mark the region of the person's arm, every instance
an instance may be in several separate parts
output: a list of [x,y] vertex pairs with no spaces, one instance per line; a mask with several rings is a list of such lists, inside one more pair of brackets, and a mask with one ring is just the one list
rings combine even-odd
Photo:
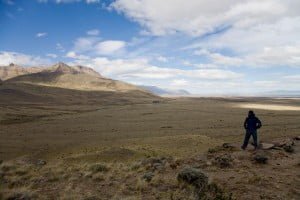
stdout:
[[262,125],[261,121],[257,118],[257,129],[261,128],[262,126]]
[[244,128],[247,129],[247,125],[248,121],[247,123],[248,119],[247,117],[244,122]]

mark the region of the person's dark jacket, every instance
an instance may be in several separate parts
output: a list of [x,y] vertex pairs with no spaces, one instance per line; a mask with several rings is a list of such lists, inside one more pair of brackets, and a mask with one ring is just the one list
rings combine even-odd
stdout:
[[260,128],[261,128],[262,124],[260,120],[254,115],[251,115],[247,117],[244,123],[244,125],[245,129],[251,131],[255,131]]

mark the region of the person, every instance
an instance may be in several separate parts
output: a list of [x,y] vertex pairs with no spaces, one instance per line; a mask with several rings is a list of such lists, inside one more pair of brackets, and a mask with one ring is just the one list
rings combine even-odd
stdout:
[[257,139],[257,129],[261,128],[262,124],[260,120],[256,117],[254,112],[251,109],[248,113],[248,117],[246,118],[244,123],[244,127],[246,130],[246,132],[243,144],[241,147],[244,151],[245,150],[248,144],[249,140],[252,135],[254,143],[255,144],[253,144],[256,150],[258,146]]

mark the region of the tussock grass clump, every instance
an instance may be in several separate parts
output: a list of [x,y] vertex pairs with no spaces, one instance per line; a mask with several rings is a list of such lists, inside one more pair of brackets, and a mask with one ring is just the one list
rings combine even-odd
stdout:
[[205,199],[210,200],[210,199],[213,200],[233,200],[232,194],[231,193],[227,194],[229,193],[226,193],[220,186],[213,182],[211,183],[207,186],[207,191]]
[[99,163],[95,164],[94,164],[89,167],[89,169],[92,173],[105,172],[109,171],[109,169],[106,165]]

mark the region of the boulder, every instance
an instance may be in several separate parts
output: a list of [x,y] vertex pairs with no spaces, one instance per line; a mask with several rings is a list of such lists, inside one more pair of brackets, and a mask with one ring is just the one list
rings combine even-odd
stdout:
[[274,148],[275,146],[275,144],[269,143],[260,143],[260,148],[264,150],[268,150]]
[[287,139],[280,141],[275,144],[275,146],[279,147],[283,147],[287,145],[289,145],[293,146],[294,144],[294,140],[290,139]]

